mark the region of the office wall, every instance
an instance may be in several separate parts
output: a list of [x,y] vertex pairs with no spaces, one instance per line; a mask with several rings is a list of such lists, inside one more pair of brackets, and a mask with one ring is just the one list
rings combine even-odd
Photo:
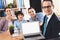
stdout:
[[30,0],[30,6],[34,8],[35,8],[36,12],[41,12],[42,11],[41,6],[41,0]]
[[53,0],[54,6],[54,11],[59,19],[60,21],[60,0]]

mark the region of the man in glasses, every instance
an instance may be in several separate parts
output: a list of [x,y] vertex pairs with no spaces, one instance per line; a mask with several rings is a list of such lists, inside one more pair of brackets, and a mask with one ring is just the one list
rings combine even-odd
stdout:
[[54,7],[53,2],[50,0],[43,0],[42,5],[42,10],[45,15],[43,24],[42,28],[42,32],[46,39],[55,38],[59,37],[60,33],[59,34],[60,30],[60,22],[57,17],[53,11]]

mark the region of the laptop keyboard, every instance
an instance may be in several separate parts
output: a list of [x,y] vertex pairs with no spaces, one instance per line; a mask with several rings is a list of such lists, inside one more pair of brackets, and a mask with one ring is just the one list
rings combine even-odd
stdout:
[[29,38],[41,36],[40,34],[36,34],[38,35],[34,35],[24,36],[25,38]]

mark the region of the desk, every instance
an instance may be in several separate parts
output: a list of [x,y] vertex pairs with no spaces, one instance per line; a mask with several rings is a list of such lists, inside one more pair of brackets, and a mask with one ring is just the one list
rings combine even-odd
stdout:
[[4,32],[0,34],[0,40],[13,40],[12,37],[9,32]]
[[0,34],[0,40],[19,40],[23,39],[21,34],[20,36],[19,36],[15,38],[12,37],[8,31],[6,32],[4,32]]
[[0,40],[22,40],[23,38],[22,34],[21,34],[17,37],[12,37],[12,35],[10,35],[10,34],[7,30],[7,32],[0,33]]
[[13,40],[23,40],[23,35],[21,33],[19,36],[13,37]]

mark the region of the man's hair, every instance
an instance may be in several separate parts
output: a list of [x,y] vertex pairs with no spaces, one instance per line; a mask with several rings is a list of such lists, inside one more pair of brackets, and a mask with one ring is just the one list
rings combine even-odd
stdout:
[[29,10],[28,11],[31,9],[32,9],[36,10],[32,7],[31,7],[27,9]]
[[53,6],[53,1],[51,0],[43,0],[43,2],[46,1],[50,1]]
[[15,14],[18,19],[18,15],[23,15],[24,17],[24,15],[21,11],[17,11]]

